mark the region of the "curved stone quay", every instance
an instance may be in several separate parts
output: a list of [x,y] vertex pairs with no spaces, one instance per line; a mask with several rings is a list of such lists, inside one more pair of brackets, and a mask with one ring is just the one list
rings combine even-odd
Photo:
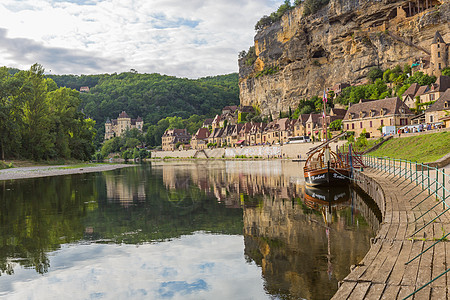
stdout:
[[450,232],[450,211],[445,213],[444,204],[437,201],[436,196],[406,180],[368,168],[362,172],[357,172],[356,177],[358,184],[365,192],[371,196],[378,205],[383,215],[383,221],[370,249],[362,261],[357,265],[352,267],[351,273],[341,282],[338,290],[332,299],[406,299],[448,299],[450,295],[448,287],[450,282],[450,273],[445,273],[450,267],[450,236],[438,242],[443,237]]

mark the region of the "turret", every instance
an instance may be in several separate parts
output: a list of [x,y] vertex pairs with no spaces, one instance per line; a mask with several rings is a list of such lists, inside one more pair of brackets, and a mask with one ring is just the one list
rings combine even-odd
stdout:
[[437,31],[431,45],[431,56],[430,61],[431,75],[439,76],[444,68],[448,66],[448,59],[447,61],[448,53],[448,48],[440,33]]

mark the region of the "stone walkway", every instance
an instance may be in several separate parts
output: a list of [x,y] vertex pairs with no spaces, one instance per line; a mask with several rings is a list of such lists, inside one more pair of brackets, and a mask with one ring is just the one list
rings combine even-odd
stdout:
[[[361,186],[378,204],[383,214],[383,221],[370,249],[365,257],[341,283],[340,287],[332,299],[402,299],[407,296],[450,268],[450,244],[447,240],[441,242],[407,265],[404,264],[433,244],[438,239],[450,232],[450,210],[415,235],[414,232],[443,212],[443,204],[439,204],[423,217],[419,217],[438,203],[433,195],[428,198],[428,193],[408,182],[400,184],[403,180],[369,168],[358,175],[362,181]],[[450,282],[450,271],[408,299],[446,299],[450,297],[448,286]],[[419,204],[423,199],[423,203]]]

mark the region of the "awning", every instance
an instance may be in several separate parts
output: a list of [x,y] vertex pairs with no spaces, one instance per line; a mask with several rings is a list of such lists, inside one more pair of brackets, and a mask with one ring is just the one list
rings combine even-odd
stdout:
[[241,144],[246,141],[244,140],[240,140],[235,144]]

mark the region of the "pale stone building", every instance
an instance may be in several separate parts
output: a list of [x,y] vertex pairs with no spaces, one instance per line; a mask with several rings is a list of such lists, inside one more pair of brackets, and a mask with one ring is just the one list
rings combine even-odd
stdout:
[[105,135],[104,139],[107,140],[113,137],[118,137],[122,135],[126,131],[135,128],[142,132],[144,123],[141,117],[139,117],[136,119],[131,119],[125,111],[122,111],[119,115],[117,119],[110,119],[108,118],[105,124]]
[[376,136],[381,136],[381,132],[380,129],[384,126],[402,126],[409,125],[411,118],[415,116],[409,109],[407,105],[398,97],[376,100],[361,100],[358,104],[354,104],[350,106],[343,120],[343,126],[345,131],[354,131],[356,136],[358,136],[365,130],[371,137]]

